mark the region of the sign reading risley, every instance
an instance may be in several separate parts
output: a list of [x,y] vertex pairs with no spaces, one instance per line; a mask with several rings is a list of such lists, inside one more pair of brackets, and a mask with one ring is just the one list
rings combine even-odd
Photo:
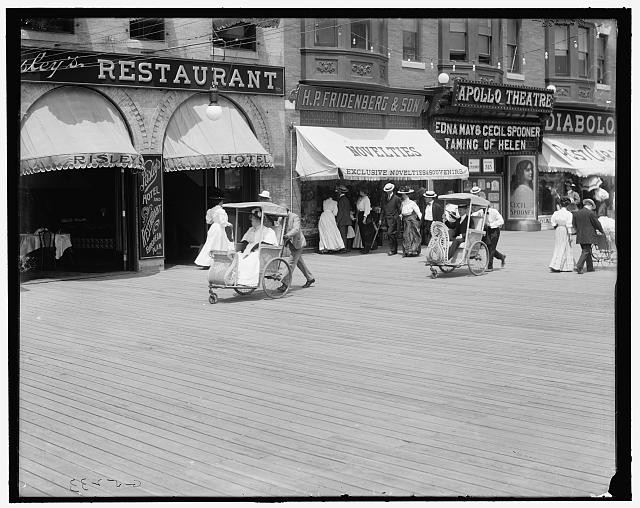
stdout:
[[207,90],[213,82],[224,92],[279,95],[284,95],[284,67],[240,64],[236,63],[170,59],[147,56],[148,55],[85,53],[54,49],[23,48],[21,63],[21,81],[94,84],[117,86],[146,87],[177,89],[194,89]]

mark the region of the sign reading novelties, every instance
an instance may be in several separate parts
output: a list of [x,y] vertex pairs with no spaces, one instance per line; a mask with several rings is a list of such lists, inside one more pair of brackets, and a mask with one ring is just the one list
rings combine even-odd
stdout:
[[389,92],[315,86],[300,84],[298,90],[295,109],[303,110],[329,111],[359,113],[394,115],[403,116],[420,116],[424,107],[425,99],[423,95]]
[[542,130],[541,124],[531,122],[527,123],[523,122],[519,123],[499,121],[455,119],[435,119],[432,123],[431,134],[448,152],[456,154],[497,154],[505,152],[515,153],[530,152],[538,152]]
[[212,83],[218,86],[219,90],[223,92],[280,95],[284,95],[284,67],[239,64],[235,63],[171,59],[145,55],[78,52],[56,49],[22,48],[21,79],[27,81],[106,85],[113,86],[146,87],[191,90],[195,89],[208,90]]
[[454,82],[452,96],[452,106],[502,110],[507,111],[519,111],[551,113],[554,102],[554,93],[546,89],[473,82],[458,80]]
[[615,118],[613,114],[609,113],[572,110],[557,110],[548,116],[545,125],[545,133],[577,135],[611,136],[615,136]]
[[139,252],[139,258],[143,259],[164,256],[163,219],[162,155],[144,155],[144,168],[138,174]]

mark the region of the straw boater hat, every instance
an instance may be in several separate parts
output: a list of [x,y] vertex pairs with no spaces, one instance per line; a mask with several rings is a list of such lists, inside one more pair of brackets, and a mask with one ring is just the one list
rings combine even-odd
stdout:
[[343,185],[339,185],[336,187],[336,191],[339,192],[343,193],[347,193],[348,191],[347,187]]
[[473,186],[470,191],[471,194],[479,194],[481,192],[481,188],[477,186]]
[[436,198],[439,196],[432,190],[427,190],[423,195],[428,198]]
[[593,200],[586,198],[588,199],[584,199],[582,202],[583,205],[586,206],[588,205],[594,208],[595,208],[595,204]]
[[390,192],[394,190],[395,186],[393,183],[388,183],[384,186],[383,191],[388,192]]
[[263,190],[258,196],[263,198],[270,199],[270,192],[266,190]]
[[413,192],[413,190],[406,186],[399,187],[398,194],[409,194]]

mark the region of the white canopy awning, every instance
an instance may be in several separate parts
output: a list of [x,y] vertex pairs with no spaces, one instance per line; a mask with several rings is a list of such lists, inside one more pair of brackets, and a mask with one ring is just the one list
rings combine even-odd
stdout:
[[542,155],[539,159],[539,170],[543,171],[564,172],[570,172],[582,177],[591,175],[610,176],[615,175],[615,140],[608,138],[557,136],[550,135],[543,138]]
[[464,179],[468,178],[468,169],[451,156],[426,130],[333,128],[326,127],[296,126],[297,136],[297,151],[296,172],[304,179],[313,180],[336,179],[343,178],[349,180],[415,180]]
[[240,112],[227,100],[220,98],[218,103],[222,109],[222,116],[217,120],[212,120],[205,114],[209,101],[207,94],[196,94],[180,105],[172,117],[167,128],[163,149],[165,171],[170,171],[217,168],[256,167],[273,167],[273,158],[263,147]]
[[22,122],[20,134],[20,173],[24,175],[56,170],[107,167],[143,168],[143,158],[133,147],[127,126],[117,108],[99,93],[83,87],[68,86],[59,88],[45,94],[32,105]]

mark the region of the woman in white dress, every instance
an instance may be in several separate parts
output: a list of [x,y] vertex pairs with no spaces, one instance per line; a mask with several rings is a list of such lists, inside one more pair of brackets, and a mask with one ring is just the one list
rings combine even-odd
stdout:
[[323,211],[320,216],[318,225],[319,231],[319,251],[324,254],[328,251],[337,251],[344,250],[345,246],[336,223],[336,218],[338,211],[337,202],[330,196],[323,201]]
[[571,204],[571,200],[567,197],[562,197],[559,204],[560,208],[551,215],[551,223],[555,229],[555,241],[553,255],[549,267],[551,272],[572,272],[574,267],[574,260],[572,250],[571,234],[573,217],[571,212],[567,210],[567,206]]
[[228,215],[222,206],[222,199],[216,205],[207,211],[206,216],[207,223],[211,225],[208,231],[206,241],[195,260],[195,264],[204,267],[209,267],[212,261],[209,253],[213,250],[218,251],[228,251],[234,249],[234,244],[228,239],[225,228],[232,225],[228,221]]
[[270,228],[261,225],[261,218],[256,214],[252,214],[251,219],[252,227],[246,232],[241,241],[247,244],[242,252],[238,254],[238,266],[237,285],[256,286],[258,283],[260,267],[260,263],[258,247],[260,243],[264,243],[277,246],[278,242],[275,232]]

